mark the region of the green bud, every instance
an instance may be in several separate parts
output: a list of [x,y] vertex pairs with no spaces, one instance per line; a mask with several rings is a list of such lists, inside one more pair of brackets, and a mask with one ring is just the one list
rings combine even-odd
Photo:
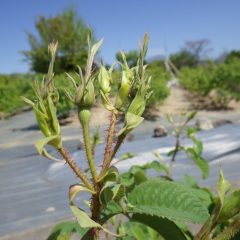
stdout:
[[85,87],[82,83],[81,85],[77,87],[76,92],[75,99],[75,103],[76,105],[79,109],[86,108],[90,109],[95,102],[95,98],[94,87],[93,83],[90,79],[86,86]]
[[50,95],[54,104],[56,105],[59,101],[59,95],[57,90],[55,86],[54,77],[54,71],[53,71],[56,54],[57,49],[58,45],[58,42],[53,42],[49,44],[48,49],[49,52],[51,56],[51,60],[49,65],[48,72],[46,78],[44,78],[42,84],[40,88],[41,95],[43,99],[45,99]]
[[53,140],[51,140],[48,144],[58,149],[60,148],[62,144],[61,139],[61,132],[59,122],[57,117],[56,110],[55,106],[51,97],[49,94],[47,98],[43,103],[44,105],[46,110],[47,116],[46,120],[41,118],[42,119],[38,119],[39,126],[43,126],[42,128],[40,127],[40,128],[45,136],[45,137],[56,136]]
[[101,97],[102,103],[104,106],[108,111],[115,111],[115,108],[112,103],[108,96],[108,94],[105,94],[100,90]]
[[128,70],[123,70],[122,73],[122,77],[121,86],[118,91],[118,94],[116,99],[116,103],[115,105],[118,110],[119,110],[127,103],[129,94],[131,87],[131,82],[133,77],[133,73],[130,69]]
[[111,81],[111,72],[107,71],[105,67],[103,66],[101,66],[100,71],[98,77],[100,88],[103,93],[106,94],[110,93],[111,89],[110,85]]
[[109,97],[110,91],[111,91],[111,87],[110,85],[112,81],[112,72],[114,67],[114,63],[108,71],[104,66],[101,66],[101,68],[98,77],[100,88],[100,92],[102,103],[107,110],[110,111],[114,111],[116,110],[111,101]]
[[118,136],[122,135],[122,134],[126,135],[132,130],[138,126],[144,119],[143,117],[135,115],[135,114],[128,112],[127,113],[125,117],[124,127],[119,131]]
[[79,114],[79,119],[82,125],[83,126],[87,126],[89,123],[91,115],[91,111],[88,109],[81,109],[78,114]]
[[84,91],[84,87],[85,86],[81,85],[76,88],[76,92],[74,101],[77,106],[80,106],[83,98]]
[[47,97],[47,99],[42,99],[41,95],[37,95],[37,99],[36,103],[33,102],[25,98],[23,98],[23,100],[32,106],[34,111],[37,122],[41,131],[46,138],[50,138],[52,139],[46,143],[58,149],[61,148],[62,144],[61,137],[61,132],[59,123],[56,112],[56,108],[50,95],[50,93]]
[[142,91],[138,91],[130,105],[128,109],[128,112],[130,112],[138,116],[141,116],[143,113],[145,109],[146,103],[145,96],[140,92]]
[[136,95],[131,103],[125,116],[124,125],[124,126],[120,131],[118,134],[118,135],[122,135],[122,134],[126,135],[127,134],[135,128],[142,122],[144,118],[142,117],[141,116],[145,109],[146,103],[146,101],[143,94],[145,92],[141,92],[141,89],[139,89]]
[[83,106],[85,107],[89,107],[89,108],[95,103],[95,99],[94,86],[92,81],[89,81],[89,82],[86,87],[84,92],[83,101]]
[[62,146],[61,134],[59,122],[57,116],[56,109],[55,105],[59,102],[59,95],[54,82],[54,74],[53,70],[55,59],[56,52],[58,43],[50,43],[48,49],[51,55],[51,60],[49,66],[48,72],[46,78],[43,78],[41,85],[36,80],[33,84],[33,89],[35,93],[36,97],[36,102],[32,102],[31,100],[24,98],[23,99],[26,103],[30,104],[33,108],[37,122],[41,131],[45,137],[45,138],[37,142],[36,147],[41,155],[51,159],[55,159],[50,155],[49,155],[44,147],[47,144],[52,146],[56,148],[56,149],[60,149]]
[[131,84],[136,93],[127,110],[125,117],[123,129],[117,135],[125,135],[135,128],[143,121],[143,117],[141,117],[145,109],[147,101],[151,94],[150,90],[150,82],[151,78],[147,76],[146,71],[146,66],[144,66],[144,58],[147,52],[148,39],[148,35],[145,35],[143,44],[142,44],[138,61],[138,65],[133,69],[129,69],[124,53],[122,53],[122,57],[124,62],[122,65],[123,70],[122,71],[122,84],[119,90],[118,98],[116,102],[116,107],[118,108],[123,106],[127,100],[130,89],[130,84]]
[[52,131],[52,135],[60,135],[60,127],[59,122],[57,117],[56,108],[54,105],[54,104],[50,96],[48,96],[47,101],[47,110],[50,121],[49,129],[50,127]]
[[40,111],[39,110],[37,106],[37,105],[33,107],[35,115],[35,116],[39,127],[44,136],[47,137],[51,136],[51,130],[49,128],[48,124],[47,120],[48,122],[48,117],[45,115]]

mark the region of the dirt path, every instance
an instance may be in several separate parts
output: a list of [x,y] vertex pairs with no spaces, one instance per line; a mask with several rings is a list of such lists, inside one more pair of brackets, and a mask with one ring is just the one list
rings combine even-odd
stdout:
[[[164,102],[162,105],[157,106],[155,110],[154,109],[154,114],[156,114],[161,117],[163,117],[167,115],[165,114],[177,115],[183,112],[189,111],[193,111],[192,104],[187,96],[188,96],[188,92],[185,90],[179,87],[171,87],[171,92],[169,96]],[[229,106],[229,110],[199,110],[197,116],[203,118],[201,117],[207,118],[215,122],[228,120],[234,123],[240,123],[240,102],[236,103],[237,102],[232,101]]]

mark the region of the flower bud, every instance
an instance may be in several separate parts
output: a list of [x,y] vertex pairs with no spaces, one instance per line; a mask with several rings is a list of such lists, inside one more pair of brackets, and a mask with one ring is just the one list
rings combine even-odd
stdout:
[[133,72],[129,69],[127,70],[123,70],[122,73],[122,78],[121,85],[118,91],[118,94],[116,99],[116,103],[115,105],[118,110],[119,110],[127,103],[129,94],[131,87],[131,83],[133,76]]
[[91,115],[91,111],[88,109],[81,109],[78,114],[79,114],[79,119],[81,123],[83,126],[87,126],[89,123]]
[[146,103],[145,96],[143,96],[140,92],[139,90],[136,95],[130,105],[128,109],[128,112],[130,112],[138,116],[141,116],[143,113],[145,109]]
[[41,131],[46,138],[50,138],[52,139],[46,143],[50,145],[51,145],[57,149],[61,148],[62,144],[61,138],[61,134],[59,122],[57,117],[56,110],[55,106],[50,96],[50,93],[47,98],[48,99],[43,99],[38,91],[37,93],[36,91],[37,101],[36,103],[35,103],[23,97],[22,98],[26,103],[30,104],[33,108],[37,122]]
[[116,110],[111,101],[109,97],[108,98],[108,94],[104,94],[100,89],[100,91],[102,103],[107,110],[110,111],[116,111]]
[[106,94],[110,93],[111,89],[110,85],[111,81],[111,72],[106,70],[107,69],[103,66],[101,66],[100,71],[98,77],[100,88],[103,93]]
[[80,86],[78,86],[76,90],[75,101],[76,106],[80,109],[86,108],[90,109],[95,102],[95,98],[94,87],[93,83],[90,79],[86,86],[85,87],[82,83]]
[[95,99],[94,86],[92,81],[89,81],[89,82],[86,87],[84,93],[83,99],[83,103],[84,107],[90,107],[88,108],[93,107],[91,106],[95,103]]
[[130,112],[127,112],[125,117],[124,126],[119,132],[117,135],[119,136],[123,134],[126,135],[132,130],[138,126],[144,119],[143,117],[139,116],[136,115]]
[[43,99],[45,99],[50,95],[54,104],[56,105],[59,101],[59,95],[57,90],[55,86],[54,77],[54,71],[53,71],[55,59],[58,44],[57,42],[53,42],[48,45],[48,51],[49,51],[51,56],[51,60],[49,66],[47,76],[43,78],[43,80],[42,84],[40,88],[40,93]]

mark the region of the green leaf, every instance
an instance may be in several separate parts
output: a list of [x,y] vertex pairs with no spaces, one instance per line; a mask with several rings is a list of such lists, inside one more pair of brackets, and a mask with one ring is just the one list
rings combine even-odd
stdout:
[[46,137],[46,138],[39,140],[36,142],[35,146],[40,155],[41,155],[51,160],[60,161],[62,161],[52,156],[48,153],[44,147],[44,146],[58,137],[58,136],[55,135],[55,136]]
[[144,231],[141,227],[138,227],[134,226],[134,228],[133,226],[131,230],[132,232],[134,237],[138,240],[145,240],[146,237]]
[[70,79],[73,84],[74,88],[77,89],[77,85],[75,80],[70,74],[66,72],[67,73],[65,73],[68,79]]
[[110,201],[101,211],[101,224],[102,224],[106,223],[109,219],[116,215],[123,213],[123,211],[122,207],[119,205],[120,204],[114,201]]
[[24,102],[28,104],[32,107],[36,104],[27,98],[23,96],[21,96],[21,98]]
[[119,177],[119,173],[118,169],[114,166],[111,166],[106,172],[105,174],[98,179],[99,182],[103,182],[104,183],[108,181],[115,182],[117,181]]
[[73,184],[75,185],[71,185],[69,188],[69,199],[71,203],[72,203],[72,202],[77,194],[85,191],[89,193],[94,194],[95,192],[85,187],[84,185],[80,184]]
[[54,105],[54,104],[49,94],[47,99],[48,103],[48,106],[51,117],[51,122],[54,132],[56,135],[60,135],[60,127],[59,122],[57,117],[56,108]]
[[133,221],[128,221],[128,222],[121,224],[119,227],[120,232],[124,233],[124,237],[121,238],[121,240],[147,240],[145,239],[154,240],[163,240],[163,239],[156,231],[145,225],[139,222]]
[[79,224],[81,228],[93,228],[93,227],[97,228],[101,228],[101,225],[91,219],[84,211],[80,209],[75,205],[71,204],[73,205],[70,205],[70,207]]
[[93,194],[95,193],[84,186],[80,184],[77,184],[75,185],[70,186],[69,190],[69,194],[70,206],[71,210],[76,218],[78,223],[80,227],[84,229],[95,228],[99,228],[106,232],[106,233],[110,234],[114,236],[119,236],[111,232],[98,223],[91,219],[85,211],[79,208],[75,205],[73,201],[77,193],[82,193],[80,192],[86,191]]
[[71,210],[76,218],[80,227],[83,228],[87,228],[87,229],[95,227],[101,227],[101,225],[100,225],[91,219],[84,211],[80,209],[75,205],[73,201],[76,195],[81,192],[86,191],[93,194],[95,192],[93,192],[84,186],[80,184],[78,184],[70,186],[69,190],[69,194],[70,206]]
[[125,172],[127,173],[123,173],[120,178],[120,180],[121,184],[127,187],[131,186],[134,182],[134,177],[132,173],[130,172]]
[[140,170],[136,171],[133,175],[134,175],[134,181],[135,185],[138,185],[142,183],[143,182],[147,181],[148,179],[144,171]]
[[119,161],[128,160],[126,159],[132,158],[136,156],[136,154],[130,152],[126,152],[128,153],[124,153],[123,156],[122,154],[118,160]]
[[86,213],[75,205],[71,204],[70,207],[78,222],[81,228],[88,228],[86,229],[93,228],[99,228],[103,230],[105,232],[116,237],[120,236],[118,235],[113,233],[108,230],[98,223],[94,221],[89,217],[87,213]]
[[233,217],[240,212],[240,189],[238,189],[225,198],[224,204],[220,213],[220,214],[218,218],[218,222],[220,223],[228,220]]
[[111,182],[107,182],[103,187],[100,193],[100,199],[101,203],[105,205],[109,202],[113,200],[117,201],[118,200],[124,195],[124,186],[120,184],[118,184]]
[[194,137],[191,138],[193,142],[194,142],[196,146],[196,150],[197,154],[201,155],[200,154],[202,153],[203,149],[203,145],[201,141],[201,140],[198,139]]
[[144,214],[133,214],[132,221],[143,223],[143,224],[152,228],[160,234],[164,239],[168,240],[187,240],[187,239],[183,233],[177,226],[175,223],[165,218],[163,218],[156,216],[152,216]]
[[54,227],[51,232],[47,240],[70,240],[73,233],[78,233],[79,236],[82,237],[86,234],[87,230],[88,229],[81,229],[78,224],[74,221],[65,221],[60,223],[55,226]]
[[196,179],[192,176],[188,175],[185,175],[184,178],[184,183],[183,181],[184,185],[194,188],[198,188],[198,184]]
[[143,182],[147,180],[148,180],[148,179],[146,175],[145,167],[144,166],[140,166],[136,165],[134,166],[132,166],[129,171],[132,175],[134,179],[134,185],[138,185]]
[[203,158],[196,152],[195,148],[187,148],[187,150],[186,150],[188,155],[190,159],[194,161],[201,171],[202,173],[202,178],[205,179],[208,177],[209,173],[209,166],[207,161]]
[[209,216],[207,208],[204,205],[190,190],[186,188],[182,185],[178,183],[166,181],[158,179],[153,179],[142,183],[136,187],[134,189],[128,196],[128,200],[130,204],[135,207],[129,209],[130,212],[137,213],[146,214],[166,218],[173,220],[186,222],[203,223]]
[[152,169],[158,172],[165,172],[167,175],[168,171],[168,167],[165,163],[161,163],[157,161],[152,161],[152,162],[145,165],[143,166],[147,169]]
[[212,203],[211,193],[210,192],[209,193],[207,189],[203,189],[191,188],[191,190],[195,195],[196,196],[199,198],[203,205],[207,207],[208,208]]

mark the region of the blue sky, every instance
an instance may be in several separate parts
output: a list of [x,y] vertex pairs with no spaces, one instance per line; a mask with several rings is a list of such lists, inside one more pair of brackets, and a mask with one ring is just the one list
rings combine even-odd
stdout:
[[80,15],[94,30],[98,39],[104,37],[104,44],[101,51],[101,55],[108,64],[115,60],[115,54],[119,49],[128,50],[137,48],[145,32],[148,32],[150,37],[149,55],[157,54],[163,49],[167,49],[168,53],[175,52],[181,48],[186,40],[209,39],[213,48],[212,56],[216,56],[226,50],[236,49],[240,49],[240,17],[239,13],[240,5],[240,0],[129,0],[73,0],[69,1],[65,0],[1,0],[0,5],[0,73],[25,72],[29,70],[28,64],[24,61],[20,51],[29,49],[26,32],[35,32],[34,24],[39,15],[53,16],[66,8],[71,4],[75,5]]

